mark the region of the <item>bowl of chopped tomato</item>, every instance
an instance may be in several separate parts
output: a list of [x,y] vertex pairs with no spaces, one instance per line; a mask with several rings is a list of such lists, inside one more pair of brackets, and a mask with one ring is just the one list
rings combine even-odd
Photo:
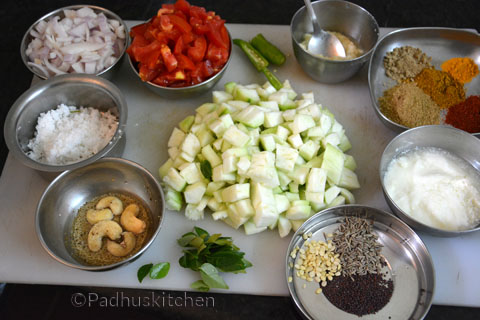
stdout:
[[171,98],[182,98],[200,94],[212,88],[224,74],[230,60],[232,44],[231,38],[224,21],[212,11],[208,11],[202,7],[191,5],[186,0],[179,0],[173,4],[163,4],[155,16],[146,22],[133,27],[130,31],[131,43],[127,50],[130,64],[133,70],[149,89],[164,97]]

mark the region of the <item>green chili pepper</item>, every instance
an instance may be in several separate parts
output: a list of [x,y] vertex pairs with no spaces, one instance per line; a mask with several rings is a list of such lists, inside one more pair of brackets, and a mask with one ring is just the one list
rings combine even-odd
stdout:
[[256,49],[271,63],[277,65],[281,65],[285,62],[286,58],[284,54],[274,45],[267,40],[260,32],[250,41],[251,45]]
[[258,71],[262,71],[263,69],[267,68],[269,63],[268,62],[251,44],[243,40],[239,39],[235,39],[234,38],[233,43],[239,46],[245,53],[249,59]]
[[267,68],[266,68],[262,70],[262,71],[268,80],[276,90],[280,90],[283,86],[279,79]]

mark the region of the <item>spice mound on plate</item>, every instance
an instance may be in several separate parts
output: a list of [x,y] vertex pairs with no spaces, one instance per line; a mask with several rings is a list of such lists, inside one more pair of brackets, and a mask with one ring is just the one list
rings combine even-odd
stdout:
[[472,59],[467,57],[455,57],[457,58],[452,58],[444,62],[441,66],[442,70],[449,73],[454,78],[458,81],[462,83],[467,83],[471,81],[474,77],[478,75],[479,71],[478,67]]
[[383,96],[379,98],[379,105],[382,113],[391,120],[395,122],[411,128],[424,125],[440,124],[440,108],[431,98],[413,83],[401,83],[385,91]]
[[100,151],[110,142],[118,127],[118,122],[115,116],[109,112],[101,112],[94,108],[78,108],[74,106],[68,106],[61,104],[56,109],[40,114],[38,119],[34,138],[30,140],[27,146],[28,150],[27,155],[31,158],[40,162],[52,165],[64,165],[74,163],[88,158]]
[[384,67],[387,76],[399,82],[414,77],[422,71],[423,69],[432,67],[431,62],[432,58],[428,56],[420,49],[409,46],[401,46],[403,47],[398,47],[389,52],[387,52],[384,58]]
[[426,225],[446,231],[458,231],[472,229],[480,223],[480,175],[471,165],[461,158],[445,150],[436,148],[416,148],[393,159],[387,168],[384,179],[385,188],[392,201],[406,214]]
[[480,96],[470,96],[464,101],[449,108],[446,116],[445,123],[470,133],[476,133],[480,132]]
[[357,217],[346,217],[332,235],[331,240],[335,247],[335,252],[339,255],[342,273],[340,277],[335,277],[327,283],[323,290],[325,296],[333,305],[346,312],[361,316],[378,312],[390,301],[394,288],[393,281],[385,268],[387,264],[381,253],[382,246],[378,241],[378,237],[373,231],[373,221]]
[[420,88],[434,100],[440,108],[445,109],[449,108],[449,107],[465,100],[465,91],[462,84],[453,78],[449,73],[434,69],[423,69],[415,78],[415,82],[419,88]]

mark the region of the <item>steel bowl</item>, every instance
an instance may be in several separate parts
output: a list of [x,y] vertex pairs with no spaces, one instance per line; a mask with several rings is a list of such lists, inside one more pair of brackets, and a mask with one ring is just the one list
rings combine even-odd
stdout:
[[[106,156],[122,156],[125,145],[125,131],[128,111],[126,101],[121,91],[111,82],[100,77],[83,74],[69,74],[53,77],[38,83],[30,88],[17,99],[7,114],[4,127],[4,136],[8,148],[15,158],[26,166],[39,171],[46,177],[50,179],[62,172],[84,166]],[[75,163],[64,165],[51,165],[34,160],[27,155],[29,140],[33,138],[38,118],[40,114],[56,108],[61,103],[68,105],[97,108],[102,111],[109,111],[118,117],[118,127],[110,142],[101,150],[89,158]]]
[[20,53],[23,61],[25,65],[33,74],[42,79],[47,79],[48,77],[40,70],[28,64],[29,60],[26,54],[27,47],[34,37],[31,35],[31,31],[43,20],[48,21],[56,16],[63,18],[65,17],[64,10],[77,10],[87,6],[92,9],[97,13],[102,13],[109,19],[113,19],[118,20],[125,30],[125,40],[123,48],[122,48],[119,56],[114,64],[98,73],[95,75],[101,76],[107,79],[113,79],[120,68],[122,59],[128,46],[129,37],[128,36],[128,28],[124,21],[117,15],[108,9],[92,5],[72,5],[57,9],[45,15],[39,19],[33,24],[30,27],[26,32],[21,42]]
[[418,320],[424,318],[432,304],[435,287],[435,273],[432,258],[426,246],[417,234],[402,221],[391,214],[375,208],[359,205],[341,205],[321,211],[308,219],[294,234],[288,247],[285,261],[287,286],[297,309],[304,319],[333,320],[354,319],[359,318],[352,314],[347,313],[336,307],[322,294],[314,293],[320,286],[315,281],[309,282],[298,277],[294,266],[299,258],[299,253],[294,259],[290,254],[295,247],[301,248],[307,240],[303,238],[304,234],[312,234],[310,240],[321,241],[326,241],[324,234],[333,233],[345,217],[360,217],[373,221],[373,231],[378,237],[378,241],[382,246],[381,255],[385,258],[387,265],[382,272],[390,276],[394,286],[392,297],[388,303],[374,315],[366,315],[361,318],[370,319],[386,319],[393,318]]
[[367,60],[368,61],[379,36],[379,27],[375,19],[371,14],[361,7],[357,5],[346,1],[334,0],[325,0],[311,3],[316,14],[319,23],[324,30],[340,32],[354,40],[360,48],[364,50],[364,55],[351,60],[332,60],[313,55],[304,49],[300,44],[303,42],[305,34],[313,32],[312,24],[305,6],[299,9],[292,18],[290,26],[291,31],[292,43],[295,56],[302,68],[310,77],[317,81],[325,83],[338,83],[347,80],[357,73]]
[[464,235],[468,233],[480,230],[480,225],[468,230],[458,231],[449,231],[436,228],[422,223],[413,218],[397,206],[386,190],[384,183],[385,174],[391,161],[401,154],[418,147],[431,147],[440,148],[449,152],[463,159],[473,166],[478,171],[480,171],[480,141],[472,135],[458,129],[449,126],[441,125],[432,125],[430,126],[423,126],[410,129],[400,134],[391,141],[386,147],[381,158],[379,170],[382,188],[386,201],[392,212],[416,230],[423,231],[435,236],[446,237],[451,237]]
[[[469,57],[476,61],[480,61],[480,36],[476,33],[465,30],[446,28],[423,28],[412,28],[396,30],[387,34],[380,39],[375,47],[371,57],[368,72],[368,81],[372,105],[376,114],[385,126],[396,132],[402,132],[410,128],[391,120],[382,113],[378,103],[378,99],[383,96],[384,91],[396,85],[396,81],[386,76],[383,61],[386,53],[392,51],[395,47],[410,46],[418,48],[432,58],[432,64],[437,70],[441,70],[441,64],[448,59],[455,57]],[[480,78],[478,76],[464,86],[468,95],[476,95],[480,94]],[[480,137],[480,133],[474,134]]]
[[[159,232],[162,224],[165,206],[163,192],[161,186],[151,173],[137,163],[128,160],[117,158],[105,158],[86,166],[67,171],[58,176],[46,189],[41,197],[37,206],[35,217],[36,233],[44,249],[56,260],[69,267],[91,271],[99,271],[112,269],[136,259],[151,245]],[[79,260],[74,257],[71,240],[72,224],[78,210],[82,205],[96,197],[110,192],[123,193],[138,198],[150,211],[152,224],[146,229],[147,237],[142,248],[133,255],[117,263],[101,266],[93,266]]]
[[229,32],[228,33],[230,39],[229,54],[228,59],[226,63],[220,71],[208,79],[198,84],[190,86],[184,87],[169,87],[161,86],[150,81],[145,81],[141,80],[138,69],[137,65],[128,54],[127,57],[131,69],[138,79],[140,81],[150,90],[155,93],[164,98],[171,99],[176,99],[187,98],[197,96],[211,90],[222,77],[225,73],[231,60],[232,54],[232,48],[233,44],[231,36]]

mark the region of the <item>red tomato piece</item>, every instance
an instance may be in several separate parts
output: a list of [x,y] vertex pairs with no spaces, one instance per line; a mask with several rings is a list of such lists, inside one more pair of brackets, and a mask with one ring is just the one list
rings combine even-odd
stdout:
[[158,10],[157,15],[158,16],[160,16],[166,14],[172,14],[174,12],[174,8],[173,7],[168,5],[169,4],[164,4],[161,9]]
[[185,0],[178,0],[174,5],[175,9],[179,11],[180,11],[186,15],[189,15],[190,9],[190,4]]
[[223,63],[223,64],[227,61],[228,57],[228,53],[227,49],[219,47],[212,43],[210,43],[207,50],[206,59],[207,59],[213,62],[219,63]]
[[205,60],[202,65],[202,72],[204,77],[207,78],[211,77],[214,74],[214,70],[212,64],[210,60]]
[[167,45],[162,45],[160,50],[163,60],[164,63],[168,71],[171,72],[177,68],[178,62],[175,57],[172,53],[170,49]]
[[191,5],[190,8],[190,16],[193,16],[201,19],[204,20],[207,18],[207,14],[205,8]]
[[181,35],[177,40],[175,44],[174,50],[174,54],[176,55],[181,54],[185,47],[184,40],[184,39]]
[[202,36],[200,36],[195,39],[194,44],[192,47],[188,48],[188,55],[193,61],[198,62],[202,61],[205,54],[207,48],[207,44],[206,39]]
[[224,43],[219,31],[220,28],[223,24],[223,22],[219,23],[218,21],[211,21],[211,20],[207,22],[208,30],[206,34],[209,40],[217,46],[224,48],[228,48],[228,44]]
[[157,77],[158,75],[161,71],[160,69],[151,69],[146,66],[142,65],[141,65],[139,69],[139,73],[140,77],[143,81],[150,81]]
[[196,37],[191,33],[186,33],[188,34],[183,34],[182,36],[184,45],[187,45],[191,43],[195,40]]
[[178,68],[184,70],[193,70],[195,69],[195,65],[191,59],[186,56],[182,54],[176,54],[176,57],[178,61]]
[[160,27],[162,31],[171,31],[175,25],[171,22],[170,15],[161,15],[160,18]]
[[131,28],[130,32],[130,36],[133,38],[137,37],[138,36],[143,36],[143,35],[147,29],[148,25],[147,23],[143,23],[143,24],[138,25]]
[[182,32],[185,33],[190,33],[192,29],[191,25],[184,19],[183,18],[176,15],[170,15],[169,18],[170,18],[170,22]]

